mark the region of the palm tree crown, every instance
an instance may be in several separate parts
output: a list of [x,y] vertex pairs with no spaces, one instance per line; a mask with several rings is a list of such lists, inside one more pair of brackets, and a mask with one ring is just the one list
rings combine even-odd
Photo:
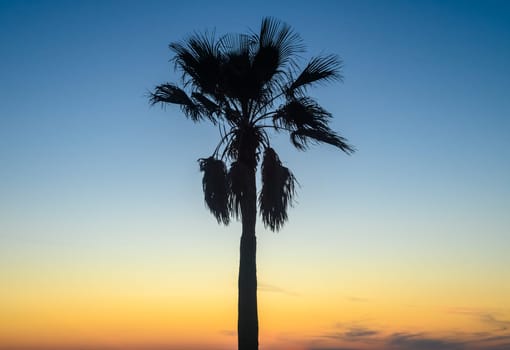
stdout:
[[295,192],[295,178],[289,169],[283,166],[276,152],[270,145],[268,130],[288,133],[292,144],[299,150],[304,150],[314,143],[328,143],[349,154],[355,150],[344,138],[330,129],[329,124],[332,115],[306,94],[308,87],[340,79],[341,60],[335,55],[315,56],[299,71],[297,57],[304,49],[301,38],[286,24],[272,18],[264,18],[259,33],[241,34],[228,34],[218,38],[209,33],[193,35],[183,41],[170,44],[170,48],[175,55],[173,59],[176,70],[182,73],[182,88],[172,83],[160,84],[150,95],[150,103],[177,104],[188,118],[195,122],[208,121],[220,127],[221,140],[211,156],[199,160],[200,169],[203,173],[203,187],[206,204],[219,222],[228,224],[232,217],[242,217],[241,202],[246,189],[246,175],[256,170],[262,154],[262,187],[258,197],[258,205],[263,223],[273,231],[279,230],[287,219],[287,211]]

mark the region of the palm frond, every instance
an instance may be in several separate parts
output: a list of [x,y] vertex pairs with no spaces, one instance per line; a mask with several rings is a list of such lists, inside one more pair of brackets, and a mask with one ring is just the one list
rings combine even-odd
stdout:
[[241,54],[245,54],[250,55],[252,51],[255,42],[252,36],[245,34],[234,33],[230,33],[223,36],[219,39],[218,44],[223,54],[232,53]]
[[[253,101],[252,108],[253,113],[251,118],[255,119],[261,115],[266,113],[270,109],[274,106],[275,91],[281,91],[281,86],[278,82],[274,81],[267,84],[261,88],[257,97],[256,101]],[[275,89],[274,86],[279,86]]]
[[256,96],[257,86],[254,86],[254,82],[251,73],[251,59],[249,53],[236,50],[225,53],[225,61],[222,67],[221,86],[222,90],[227,96],[240,101],[245,101]]
[[341,150],[347,154],[351,154],[355,152],[355,148],[351,145],[347,143],[347,139],[335,133],[335,132],[328,128],[324,130],[317,130],[304,128],[300,128],[290,133],[290,138],[292,143],[297,149],[302,150],[306,150],[311,143],[326,143],[337,147]]
[[258,41],[260,48],[268,48],[266,47],[274,48],[278,54],[278,60],[280,65],[292,64],[294,56],[303,51],[304,47],[301,37],[296,33],[292,29],[289,25],[274,18],[270,17],[266,17],[262,21],[260,32],[255,38]]
[[276,47],[269,46],[264,47],[260,47],[254,56],[253,61],[252,67],[254,76],[256,80],[260,82],[261,86],[265,83],[269,82],[274,75],[279,72],[280,64],[280,55]]
[[194,100],[198,102],[204,113],[205,114],[214,122],[217,120],[213,117],[220,112],[220,108],[216,103],[212,101],[204,95],[200,93],[196,92],[193,92],[191,96]]
[[290,26],[285,23],[271,17],[263,18],[259,34],[252,35],[258,46],[253,55],[252,69],[253,79],[257,83],[259,92],[265,85],[268,85],[268,91],[272,93],[277,91],[285,84],[285,71],[292,68],[296,65],[294,59],[297,53],[302,52],[304,48],[300,36],[292,30]]
[[286,104],[279,108],[273,118],[273,123],[276,128],[283,128],[290,131],[291,143],[300,150],[305,150],[313,143],[326,143],[339,148],[347,154],[353,153],[355,151],[353,147],[347,143],[346,139],[336,134],[329,126],[329,122],[331,118],[331,114],[324,109],[312,99],[308,97],[302,97],[289,100]]
[[240,123],[241,119],[242,118],[240,113],[236,110],[231,108],[229,105],[225,105],[222,112],[222,117],[223,117],[232,125],[236,125]]
[[202,182],[205,202],[207,206],[218,222],[226,225],[230,222],[229,203],[228,195],[229,189],[228,190],[227,170],[224,162],[213,157],[199,159],[200,170],[204,173]]
[[288,101],[276,111],[276,113],[273,118],[273,122],[277,126],[293,129],[298,128],[305,127],[317,129],[327,128],[328,123],[331,118],[331,114],[325,110],[312,99],[308,97],[300,97],[302,98],[292,99]]
[[288,93],[292,93],[301,88],[305,88],[312,84],[319,83],[323,83],[336,80],[343,80],[340,72],[342,65],[341,60],[335,55],[329,55],[325,56],[313,57],[297,78],[291,84],[288,89]]
[[178,87],[173,84],[168,83],[157,86],[154,91],[150,93],[149,102],[153,105],[158,103],[165,104],[169,103],[174,104],[180,105],[181,109],[185,115],[194,121],[200,121],[203,117],[202,112],[200,106],[194,103],[192,99],[187,95],[185,91]]
[[265,149],[261,170],[262,174],[262,188],[259,197],[259,203],[260,211],[264,225],[274,231],[278,231],[288,219],[287,211],[289,206],[292,205],[292,201],[295,194],[295,187],[296,181],[294,176],[287,167],[283,166],[277,154],[271,147]]
[[202,92],[214,96],[218,93],[217,89],[221,76],[222,56],[218,42],[215,38],[214,34],[207,33],[201,34],[196,33],[184,41],[171,43],[169,47],[175,54],[173,60],[177,69],[183,73],[182,77],[185,84],[191,84],[196,88]]

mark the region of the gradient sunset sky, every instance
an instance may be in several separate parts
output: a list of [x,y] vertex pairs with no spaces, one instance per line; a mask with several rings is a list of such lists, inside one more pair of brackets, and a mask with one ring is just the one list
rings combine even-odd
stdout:
[[290,24],[303,37],[308,49],[302,60],[319,53],[336,53],[344,59],[344,82],[314,89],[311,93],[336,117],[331,124],[359,150],[350,157],[329,146],[315,147],[305,153],[296,151],[282,134],[275,139],[275,148],[299,181],[298,199],[283,230],[276,234],[257,226],[260,336],[260,350],[509,350],[510,340],[510,1],[276,1],[272,2],[70,1],[0,1],[0,349],[5,350],[215,350],[236,348],[238,246],[241,225],[219,226],[204,206],[197,158],[210,156],[218,140],[218,130],[207,124],[194,124],[184,118],[178,108],[149,107],[147,92],[160,82],[178,81],[167,45],[196,31],[215,30],[218,34],[258,30],[262,17],[273,16]]

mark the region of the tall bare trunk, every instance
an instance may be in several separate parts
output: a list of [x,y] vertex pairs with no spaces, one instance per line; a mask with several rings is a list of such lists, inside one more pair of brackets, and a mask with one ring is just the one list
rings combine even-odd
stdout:
[[258,322],[257,299],[256,251],[256,240],[255,231],[257,207],[256,190],[255,169],[250,168],[248,172],[248,176],[247,188],[242,198],[241,204],[242,220],[242,233],[240,247],[240,261],[238,287],[238,350],[258,350]]

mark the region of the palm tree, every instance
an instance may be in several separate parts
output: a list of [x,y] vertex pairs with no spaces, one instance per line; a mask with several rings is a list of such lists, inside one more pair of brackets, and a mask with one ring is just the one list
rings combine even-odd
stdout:
[[[271,146],[268,131],[284,132],[289,134],[291,143],[300,151],[315,143],[328,143],[349,154],[355,151],[344,138],[335,133],[328,125],[331,115],[306,93],[308,88],[317,84],[341,79],[340,71],[341,61],[334,55],[314,56],[300,71],[297,62],[298,54],[304,50],[301,38],[286,24],[272,18],[264,18],[259,32],[245,34],[230,34],[217,38],[212,33],[194,34],[183,41],[171,43],[169,47],[175,55],[173,59],[176,70],[183,74],[181,87],[171,83],[160,84],[150,94],[150,104],[178,104],[184,115],[195,122],[208,121],[219,127],[221,139],[210,157],[199,159],[200,169],[203,173],[203,188],[206,204],[219,223],[228,224],[233,217],[242,221],[238,291],[238,350],[258,350],[258,331],[255,227],[258,207],[263,224],[273,231],[278,231],[288,219],[287,212],[295,194],[295,178],[290,170],[282,164],[276,152]],[[257,201],[256,172],[261,159],[261,188]]]

